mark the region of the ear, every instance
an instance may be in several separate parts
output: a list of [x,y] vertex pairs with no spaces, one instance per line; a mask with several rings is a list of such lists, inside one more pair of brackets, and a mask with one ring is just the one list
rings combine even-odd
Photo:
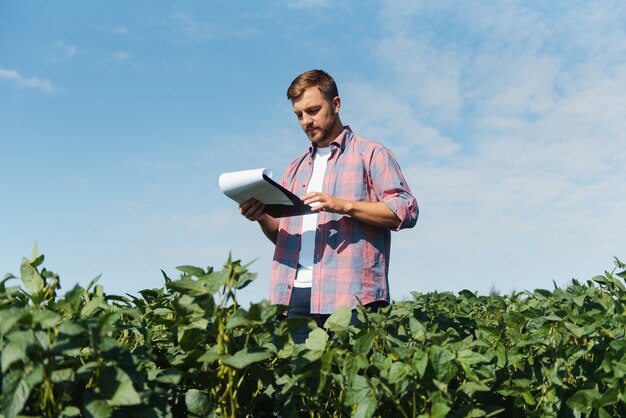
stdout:
[[339,97],[337,96],[335,96],[332,101],[332,105],[334,113],[339,113],[339,112],[341,105],[341,101]]

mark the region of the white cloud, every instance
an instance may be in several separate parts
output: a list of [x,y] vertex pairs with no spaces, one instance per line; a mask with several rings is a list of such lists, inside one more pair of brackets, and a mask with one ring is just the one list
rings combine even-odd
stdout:
[[[409,98],[404,96],[397,95],[385,88],[376,86],[371,83],[359,81],[353,81],[341,87],[345,91],[343,115],[346,115],[345,120],[351,124],[356,133],[387,143],[396,152],[411,156],[427,154],[431,156],[443,156],[453,154],[459,150],[460,146],[449,139],[434,127],[424,123],[417,116]],[[365,131],[361,131],[359,127],[362,127]]]
[[394,75],[388,86],[396,92],[414,103],[419,103],[419,109],[425,117],[443,120],[449,123],[458,121],[460,112],[464,104],[460,93],[459,78],[461,73],[460,60],[455,54],[438,49],[435,45],[430,45],[426,39],[417,39],[399,34],[395,34],[390,37],[377,41],[374,53],[384,65],[389,65]]
[[131,54],[129,52],[125,51],[118,51],[113,54],[113,58],[117,61],[118,61],[122,62],[127,61],[131,58]]
[[117,51],[117,52],[113,54],[113,59],[114,57],[116,61],[127,61],[129,60],[131,56],[130,53],[129,53],[125,51]]
[[160,23],[167,26],[173,34],[172,40],[175,42],[190,43],[202,43],[225,37],[246,37],[257,34],[258,30],[248,26],[239,24],[235,19],[205,19],[199,18],[192,14],[183,12],[174,12],[170,16],[166,23]]
[[0,66],[0,79],[4,79],[9,81],[13,83],[19,87],[26,88],[31,88],[42,91],[46,93],[51,93],[56,90],[55,86],[48,80],[41,79],[37,77],[26,77],[21,75],[18,71],[14,70],[5,69]]
[[119,35],[124,35],[128,34],[128,29],[124,26],[118,26],[114,28],[113,29],[113,33]]
[[184,36],[185,40],[196,41],[204,41],[213,39],[215,36],[215,30],[207,23],[197,19],[191,14],[179,12],[172,13],[173,22],[177,28]]
[[352,125],[356,119],[364,131],[359,133],[383,139],[397,155],[422,210],[415,230],[395,233],[391,269],[397,297],[411,290],[457,290],[468,288],[487,292],[492,285],[504,291],[552,287],[552,278],[560,285],[572,277],[584,279],[610,266],[612,256],[624,258],[626,219],[622,213],[626,203],[626,169],[621,160],[626,151],[626,46],[621,40],[626,38],[626,7],[615,1],[602,6],[584,4],[541,9],[519,2],[425,3],[409,2],[410,8],[391,0],[380,13],[385,35],[371,41],[381,76],[375,79],[353,81],[347,88],[343,111]]
[[53,45],[47,55],[48,59],[53,62],[57,62],[66,60],[71,58],[78,53],[78,48],[74,45],[67,44],[63,41],[59,41]]

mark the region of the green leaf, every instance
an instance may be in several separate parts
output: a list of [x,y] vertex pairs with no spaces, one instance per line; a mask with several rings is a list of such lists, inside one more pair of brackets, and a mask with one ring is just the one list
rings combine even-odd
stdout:
[[375,332],[368,332],[358,337],[354,342],[353,346],[352,346],[354,354],[358,354],[367,355],[372,348],[375,338]]
[[242,274],[237,280],[236,285],[236,289],[242,289],[255,280],[257,276],[257,273],[254,273],[249,272]]
[[35,311],[32,313],[33,323],[37,324],[43,329],[47,329],[55,327],[60,321],[61,317],[57,314],[49,310],[43,311]]
[[401,362],[394,362],[389,370],[388,376],[388,380],[390,384],[395,384],[404,379],[409,373],[405,364]]
[[426,327],[419,321],[413,317],[409,317],[409,325],[412,336],[413,339],[419,342],[424,342],[426,339]]
[[323,350],[326,346],[327,340],[328,342],[329,337],[325,330],[321,328],[315,328],[309,333],[308,337],[305,341],[305,347],[310,350]]
[[32,266],[30,261],[26,259],[23,259],[20,270],[21,274],[21,278],[25,288],[27,292],[31,295],[38,295],[42,290],[44,286],[44,280],[33,266]]
[[413,356],[412,364],[414,369],[418,374],[420,378],[423,378],[428,364],[428,355],[424,351],[417,349]]
[[220,288],[226,284],[230,276],[231,272],[229,269],[223,269],[217,272],[213,272],[209,274],[204,276],[201,278],[209,290],[211,294],[217,292]]
[[352,416],[354,418],[369,418],[373,417],[377,407],[377,400],[374,398],[369,398],[357,404],[357,408]]
[[37,386],[43,381],[45,374],[44,366],[40,363],[31,368],[31,367],[25,368],[26,372],[24,378],[31,389]]
[[468,349],[460,350],[457,354],[457,360],[462,363],[469,365],[472,365],[483,362],[486,362],[487,360],[485,356],[479,353]]
[[95,297],[89,301],[82,307],[80,315],[81,318],[85,318],[89,317],[94,316],[95,313],[100,311],[104,309],[108,311],[109,307],[105,302],[103,298],[99,297]]
[[67,406],[61,411],[60,416],[60,418],[64,418],[79,417],[81,413],[80,409],[74,406]]
[[191,351],[197,348],[199,344],[203,342],[203,341],[206,336],[206,331],[201,329],[195,328],[190,328],[185,330],[180,340],[179,344],[182,349],[187,352]]
[[32,267],[37,267],[43,263],[44,259],[45,258],[43,254],[33,258],[30,263]]
[[12,329],[15,324],[20,322],[24,318],[29,316],[29,313],[22,309],[13,308],[13,309],[0,310],[0,335],[9,333],[8,332]]
[[345,403],[348,405],[357,405],[363,402],[366,402],[370,399],[374,398],[373,395],[372,390],[366,377],[360,375],[356,375],[353,379],[348,382],[349,386],[346,390],[346,394]]
[[597,401],[595,405],[597,407],[601,407],[609,405],[615,404],[619,401],[620,397],[619,392],[617,389],[610,389],[602,395]]
[[182,279],[166,283],[166,286],[171,290],[180,292],[182,294],[193,296],[199,296],[208,295],[213,293],[205,286],[200,282],[189,279]]
[[484,384],[479,383],[475,382],[467,381],[459,386],[459,390],[463,392],[469,396],[469,397],[473,397],[475,392],[487,392],[491,390],[491,388]]
[[1,354],[1,362],[2,372],[5,373],[12,364],[19,361],[24,361],[28,359],[26,348],[27,344],[23,343],[12,342],[8,342],[4,347]]
[[591,408],[594,400],[598,399],[602,396],[597,390],[593,389],[583,389],[578,391],[567,400],[566,403],[570,408],[576,411],[583,413],[587,413]]
[[69,336],[76,336],[81,335],[87,331],[84,326],[77,322],[68,320],[61,323],[59,329],[59,333]]
[[137,405],[141,403],[141,399],[134,387],[132,381],[126,372],[119,368],[111,366],[104,369],[101,374],[99,380],[99,387],[102,398],[106,400],[112,406],[116,406]]
[[113,413],[113,408],[105,400],[94,398],[92,395],[85,400],[85,416],[88,418],[110,418]]
[[110,404],[114,406],[131,405],[137,405],[141,403],[141,399],[139,395],[135,389],[131,380],[126,373],[118,369],[118,373],[117,377],[119,380],[119,386],[113,397],[110,400]]
[[74,369],[70,368],[66,368],[64,369],[54,370],[51,375],[51,380],[55,383],[66,382],[70,382],[74,381],[75,373]]
[[568,321],[564,321],[563,324],[567,330],[571,332],[575,337],[580,338],[586,334],[585,329],[574,324]]
[[345,306],[339,308],[328,317],[324,324],[324,328],[330,330],[340,330],[346,328],[349,324],[352,316],[352,312],[349,307]]
[[476,299],[476,294],[466,289],[465,289],[457,293],[460,295],[458,296],[462,296],[466,299]]
[[583,293],[572,297],[572,301],[579,307],[583,307],[584,305],[585,300],[587,297],[587,295]]
[[178,385],[182,377],[182,375],[180,371],[176,369],[168,369],[159,374],[155,379],[157,381],[161,383],[174,385]]
[[44,376],[44,370],[43,365],[39,364],[33,368],[19,368],[11,371],[3,376],[2,387],[2,412],[6,418],[14,418],[22,412],[32,390],[36,385],[40,384]]
[[7,341],[1,353],[1,369],[4,374],[12,364],[19,361],[23,361],[26,363],[28,359],[27,347],[32,344],[36,344],[37,342],[35,335],[33,331],[19,331],[9,334],[6,338]]
[[226,325],[226,329],[232,329],[240,327],[248,327],[251,325],[251,321],[246,317],[247,312],[243,309],[239,308],[230,317]]
[[204,393],[196,389],[191,389],[186,392],[185,397],[185,403],[189,412],[196,415],[203,416],[207,416],[210,411],[211,404],[208,396]]
[[176,267],[176,269],[191,276],[200,277],[205,276],[207,273],[201,268],[192,266],[184,265],[185,266],[180,266]]
[[602,284],[606,284],[607,282],[606,277],[601,275],[598,275],[594,277],[591,279],[597,283]]
[[507,352],[502,342],[498,342],[497,346],[496,347],[497,361],[497,365],[499,368],[503,368],[507,363]]
[[451,409],[447,404],[443,403],[436,403],[432,405],[431,413],[431,417],[434,418],[445,418],[450,411]]
[[222,361],[225,365],[239,369],[242,369],[254,363],[260,362],[265,360],[271,357],[271,353],[266,351],[249,351],[245,348],[228,357],[224,357]]
[[455,358],[454,354],[445,348],[437,346],[432,346],[429,350],[429,360],[436,374],[438,380],[447,383],[456,375],[457,369],[453,362]]

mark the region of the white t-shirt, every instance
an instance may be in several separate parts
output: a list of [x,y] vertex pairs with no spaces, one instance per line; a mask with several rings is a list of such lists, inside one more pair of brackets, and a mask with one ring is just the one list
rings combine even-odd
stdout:
[[[299,264],[294,286],[300,288],[310,288],[312,285],[312,272],[314,261],[315,242],[316,234],[318,213],[303,215],[301,237],[301,246],[299,256]],[[312,175],[307,188],[307,192],[321,192],[323,184],[324,176],[331,151],[331,147],[321,148],[317,147],[313,157],[314,162]]]

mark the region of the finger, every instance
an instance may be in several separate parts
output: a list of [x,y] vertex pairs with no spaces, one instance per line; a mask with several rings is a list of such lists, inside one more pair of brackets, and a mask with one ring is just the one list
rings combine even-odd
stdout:
[[239,204],[240,212],[243,213],[246,211],[257,202],[257,200],[253,198],[251,198],[247,200],[246,201]]
[[246,218],[253,220],[252,218],[259,212],[262,213],[264,208],[264,204],[262,202],[258,201],[255,200],[254,202],[250,202],[250,204],[244,205],[241,212]]
[[265,204],[259,201],[258,203],[255,207],[250,219],[256,221],[258,221],[264,214]]
[[264,214],[264,206],[262,203],[256,211],[255,211],[251,217],[251,220],[256,221],[258,221]]
[[321,202],[322,200],[322,194],[320,193],[315,192],[313,193],[309,193],[305,195],[302,197],[303,203],[308,205],[309,204],[316,202]]

